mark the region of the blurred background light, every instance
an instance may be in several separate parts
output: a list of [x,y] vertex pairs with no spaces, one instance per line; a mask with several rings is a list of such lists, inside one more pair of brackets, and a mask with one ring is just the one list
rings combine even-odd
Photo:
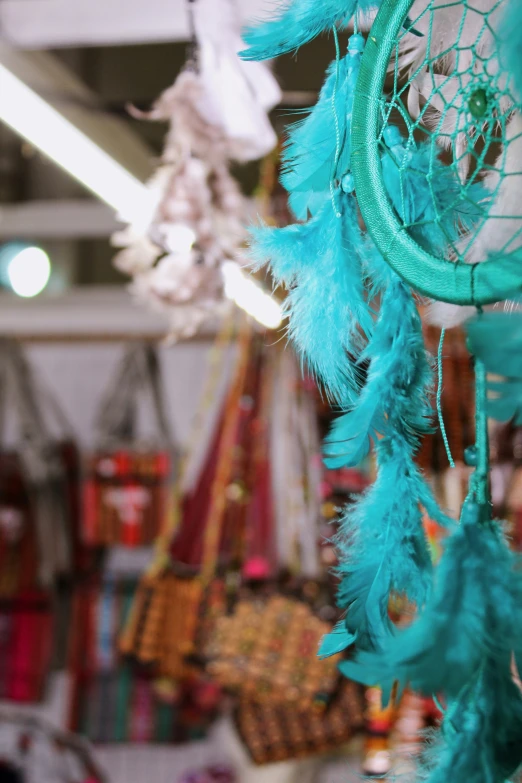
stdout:
[[0,279],[3,285],[11,290],[20,297],[27,298],[35,297],[43,291],[49,283],[52,268],[50,259],[47,253],[40,247],[14,243],[10,243],[0,248]]
[[234,262],[225,262],[222,267],[225,295],[262,325],[271,329],[276,329],[281,325],[283,318],[281,305],[269,294],[247,273]]

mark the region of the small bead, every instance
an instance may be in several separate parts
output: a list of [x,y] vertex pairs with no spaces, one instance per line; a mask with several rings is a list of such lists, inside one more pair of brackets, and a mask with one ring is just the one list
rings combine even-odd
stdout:
[[360,34],[356,33],[349,38],[348,45],[348,52],[354,54],[363,52],[365,45],[365,41],[364,37]]
[[483,88],[479,88],[472,93],[468,101],[468,105],[471,115],[478,119],[482,118],[486,114],[488,107],[488,97],[486,92]]
[[469,467],[476,467],[477,463],[477,451],[474,445],[466,448],[464,452],[464,458],[465,464]]
[[354,179],[352,173],[348,173],[342,178],[341,185],[342,191],[348,194],[353,192],[355,188]]

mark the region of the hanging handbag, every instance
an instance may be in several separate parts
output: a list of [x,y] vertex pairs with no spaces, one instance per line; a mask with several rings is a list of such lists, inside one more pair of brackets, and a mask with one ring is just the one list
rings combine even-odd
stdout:
[[5,598],[34,587],[38,583],[39,555],[38,538],[26,478],[18,455],[14,452],[3,451],[0,455],[0,597]]
[[[79,590],[75,604],[70,663],[73,682],[70,723],[97,741],[169,742],[198,737],[203,733],[214,715],[219,691],[189,660],[194,648],[199,613],[207,593],[211,594],[209,574],[203,565],[217,562],[216,543],[219,551],[219,531],[208,529],[202,540],[203,561],[195,568],[188,563],[173,563],[169,552],[179,517],[175,492],[168,527],[157,539],[154,563],[137,585],[133,586],[123,602],[120,597],[121,586],[106,582]],[[213,460],[208,487],[211,498],[204,516],[219,526],[221,518],[218,492],[212,490],[219,465],[220,487],[227,475],[225,455],[231,455],[230,423],[225,427],[222,416],[217,435],[219,458]],[[230,414],[237,406],[237,383],[232,383],[236,394],[229,393],[225,407]],[[221,376],[221,349],[213,353],[213,375]],[[230,338],[223,333],[219,339],[228,346]],[[207,465],[200,471],[207,479]],[[124,662],[119,659],[118,652],[124,652]],[[227,431],[228,439],[222,440]]]
[[[139,344],[132,346],[125,352],[112,385],[101,404],[96,424],[98,446],[95,453],[87,459],[87,474],[84,490],[83,541],[90,546],[119,544],[132,547],[151,544],[163,530],[167,522],[169,497],[176,459],[176,450],[164,403],[159,361],[155,350],[151,345]],[[138,440],[136,432],[137,398],[141,391],[148,391],[151,401],[155,420],[156,432],[152,440]]]
[[16,702],[35,702],[41,699],[50,667],[53,648],[54,610],[51,595],[41,590],[30,590],[18,593],[16,597],[0,601],[0,698]]
[[325,704],[336,689],[339,677],[336,656],[322,661],[316,655],[323,636],[331,631],[331,624],[320,620],[303,600],[275,592],[270,596],[247,595],[237,602],[232,615],[220,618],[214,633],[208,640],[205,650],[208,659],[207,670],[222,686],[239,694],[244,698],[270,704],[293,704],[297,710],[310,707],[315,703]]
[[[0,504],[4,521],[4,545],[9,550],[5,536],[6,529],[14,530],[13,525],[21,531],[18,548],[24,548],[26,539],[35,539],[37,543],[38,575],[32,584],[51,585],[55,576],[68,572],[71,564],[72,538],[72,507],[68,500],[67,476],[60,445],[51,433],[48,424],[42,390],[19,344],[11,340],[2,340],[0,344],[0,368],[4,419],[7,407],[14,410],[18,423],[19,435],[13,446],[3,449],[3,463],[7,472],[3,478],[4,498],[0,497]],[[24,571],[23,582],[27,587],[28,573]]]
[[[171,517],[172,527],[159,537],[156,548],[156,559],[148,573],[141,580],[129,620],[121,637],[120,650],[138,662],[153,665],[158,677],[176,681],[182,679],[187,671],[187,659],[195,650],[199,614],[202,600],[217,568],[227,507],[226,489],[231,479],[234,460],[234,447],[243,413],[241,402],[249,363],[250,330],[243,330],[239,340],[239,351],[234,378],[230,387],[223,411],[197,485],[192,494],[192,500],[177,498],[179,506]],[[218,337],[218,343],[228,343],[229,327]]]
[[293,702],[278,702],[273,704],[268,701],[259,701],[245,697],[241,699],[235,714],[235,723],[242,740],[252,759],[257,765],[278,762],[336,751],[351,739],[363,726],[363,704],[360,688],[350,681],[343,681],[339,686],[336,696],[327,710],[320,709],[300,708]]
[[106,577],[102,579],[90,581],[78,586],[75,592],[70,643],[69,670],[72,684],[68,723],[71,730],[78,731],[98,743],[132,742],[137,743],[178,742],[205,731],[215,712],[216,689],[211,684],[184,671],[184,679],[174,688],[166,688],[153,667],[143,665],[138,667],[128,660],[122,660],[118,650],[118,639],[128,620],[129,612],[134,600],[136,585],[134,580]]

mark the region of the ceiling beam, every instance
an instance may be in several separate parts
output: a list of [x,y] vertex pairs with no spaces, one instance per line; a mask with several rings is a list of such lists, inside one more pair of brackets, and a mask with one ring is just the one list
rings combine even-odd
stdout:
[[[124,286],[101,286],[95,285],[69,289],[58,295],[46,293],[32,299],[23,299],[6,292],[0,292],[0,333],[4,336],[12,336],[37,342],[58,341],[62,342],[77,341],[118,341],[132,339],[151,339],[164,340],[168,330],[168,318],[163,314],[155,311],[134,300]],[[211,324],[195,339],[206,339],[215,335],[219,322],[218,318]]]
[[[168,0],[109,0],[3,0],[0,4],[0,39],[12,46],[27,49],[41,49],[89,46],[105,46],[187,40],[189,36],[189,27],[185,2]],[[243,22],[263,15],[263,10],[270,6],[270,0],[236,0]]]
[[51,200],[31,201],[25,203],[0,205],[0,241],[10,240],[83,239],[107,238],[121,225],[116,222],[114,211],[103,203],[88,199]]

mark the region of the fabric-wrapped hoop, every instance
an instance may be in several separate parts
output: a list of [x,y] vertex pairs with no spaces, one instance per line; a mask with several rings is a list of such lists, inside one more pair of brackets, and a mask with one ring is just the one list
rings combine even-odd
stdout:
[[522,248],[509,254],[498,254],[479,264],[454,263],[432,255],[419,246],[403,228],[389,200],[382,175],[379,145],[380,108],[388,67],[397,39],[407,21],[414,0],[384,0],[371,29],[362,59],[354,100],[352,130],[352,151],[351,164],[359,207],[369,233],[378,249],[392,268],[419,293],[439,301],[462,305],[483,305],[500,301],[522,291]]

